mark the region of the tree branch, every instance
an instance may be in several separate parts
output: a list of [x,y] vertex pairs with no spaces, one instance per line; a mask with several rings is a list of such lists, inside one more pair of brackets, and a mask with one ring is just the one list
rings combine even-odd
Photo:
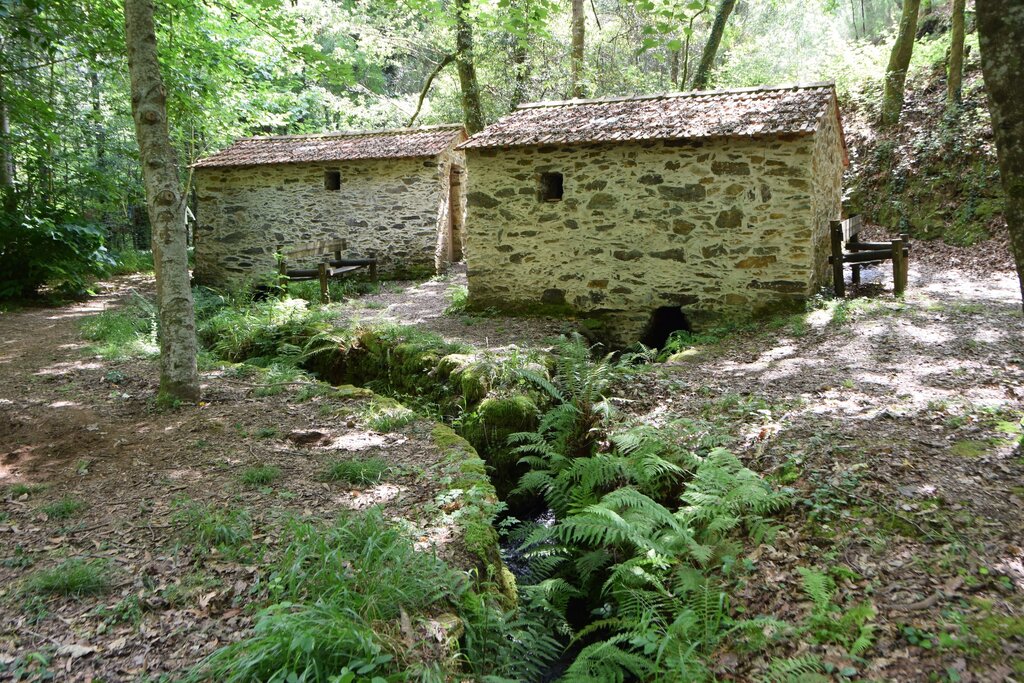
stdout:
[[447,54],[428,76],[420,93],[416,109],[408,123],[408,127],[412,127],[421,110],[425,98],[434,80],[437,76],[444,68],[455,60],[455,54]]

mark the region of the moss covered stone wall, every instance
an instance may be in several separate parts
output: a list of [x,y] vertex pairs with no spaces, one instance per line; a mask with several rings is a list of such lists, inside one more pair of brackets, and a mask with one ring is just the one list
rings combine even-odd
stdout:
[[[347,257],[377,257],[382,274],[398,275],[431,273],[446,264],[438,262],[441,240],[448,221],[448,174],[453,158],[462,156],[460,151],[433,158],[375,160],[196,169],[198,207],[196,239],[196,279],[204,284],[221,285],[230,281],[256,277],[276,271],[275,253],[281,244],[287,246],[318,239],[339,237],[347,239]],[[341,183],[338,191],[325,188],[325,171],[340,171]]]
[[[816,136],[696,142],[660,141],[637,143],[466,150],[469,169],[467,258],[471,302],[473,306],[531,310],[542,304],[565,307],[606,320],[609,340],[626,343],[639,337],[655,308],[679,305],[693,325],[699,328],[724,317],[746,316],[801,300],[814,292],[821,279],[819,241],[827,226],[826,213],[839,205],[842,168],[819,164],[824,180],[813,181]],[[559,201],[541,201],[539,190],[542,173],[563,173],[563,198]],[[839,145],[838,136],[821,144]]]

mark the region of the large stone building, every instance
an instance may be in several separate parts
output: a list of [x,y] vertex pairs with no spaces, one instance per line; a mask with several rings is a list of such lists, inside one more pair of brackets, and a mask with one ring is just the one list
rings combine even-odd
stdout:
[[267,274],[276,271],[275,253],[294,245],[319,239],[340,238],[347,240],[347,258],[377,257],[380,272],[394,276],[433,273],[462,258],[465,156],[454,148],[467,137],[461,124],[392,130],[246,138],[194,164],[198,202],[195,276],[198,282],[217,285]]
[[510,309],[567,308],[604,322],[606,338],[619,344],[643,338],[658,344],[669,328],[699,329],[724,318],[745,317],[792,304],[813,294],[828,276],[829,220],[840,216],[841,178],[847,159],[834,89],[831,84],[671,94],[660,96],[527,104],[462,143],[471,172],[468,193],[468,256],[470,301],[473,306]]

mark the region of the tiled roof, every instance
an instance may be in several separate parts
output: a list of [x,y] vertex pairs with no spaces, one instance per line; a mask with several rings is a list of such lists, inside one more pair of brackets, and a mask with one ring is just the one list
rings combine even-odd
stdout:
[[476,148],[670,139],[691,139],[813,133],[836,95],[832,84],[815,85],[690,92],[638,97],[534,103],[521,105],[517,110],[469,138],[460,148]]
[[225,149],[195,162],[194,167],[252,166],[259,165],[310,162],[325,162],[364,159],[381,159],[437,156],[465,136],[463,125],[448,125],[372,131],[340,132],[309,135],[267,136],[239,139]]

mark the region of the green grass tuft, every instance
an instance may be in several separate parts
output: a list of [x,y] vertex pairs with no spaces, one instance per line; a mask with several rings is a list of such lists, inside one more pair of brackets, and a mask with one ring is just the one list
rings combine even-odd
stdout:
[[39,510],[51,519],[60,520],[67,519],[76,516],[87,508],[86,502],[75,499],[66,497],[55,502],[42,506]]
[[104,560],[89,560],[69,559],[52,569],[37,572],[29,578],[26,587],[29,592],[39,594],[59,595],[76,598],[105,593],[111,589],[111,570],[109,562]]
[[178,504],[182,507],[174,516],[174,521],[182,525],[182,538],[199,545],[229,548],[241,546],[252,538],[251,520],[248,512],[243,509],[222,508],[209,504],[204,504],[192,501],[183,501]]
[[243,471],[240,477],[242,483],[248,486],[265,486],[271,484],[281,476],[281,471],[279,467],[264,465],[259,465],[250,467]]
[[364,460],[340,460],[333,463],[328,467],[323,478],[328,481],[341,481],[356,485],[374,484],[380,481],[390,468],[387,462],[379,458],[372,458]]
[[13,498],[19,498],[22,496],[30,495],[44,491],[48,486],[44,484],[25,484],[19,483],[8,486],[7,493]]

